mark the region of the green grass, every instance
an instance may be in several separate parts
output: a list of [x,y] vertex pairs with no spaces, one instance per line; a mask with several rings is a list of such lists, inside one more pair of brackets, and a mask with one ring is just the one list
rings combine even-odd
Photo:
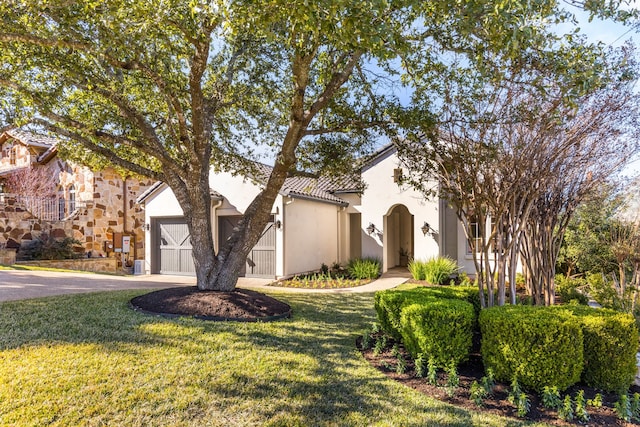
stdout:
[[141,315],[127,308],[129,299],[143,291],[121,291],[117,292],[75,295],[0,303],[0,425],[23,426],[86,426],[109,425],[144,426],[410,426],[525,425],[520,422],[459,409],[434,400],[387,378],[369,365],[355,348],[355,339],[374,319],[373,294],[344,295],[272,294],[292,305],[293,319],[270,323],[203,322],[192,319],[166,319]]

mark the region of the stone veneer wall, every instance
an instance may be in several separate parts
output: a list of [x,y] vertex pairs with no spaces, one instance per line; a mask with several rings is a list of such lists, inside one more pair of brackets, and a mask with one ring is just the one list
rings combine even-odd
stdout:
[[152,180],[140,180],[129,177],[125,182],[112,168],[95,173],[84,167],[73,166],[60,172],[60,185],[67,191],[73,184],[76,188],[76,214],[62,221],[44,221],[34,217],[22,207],[10,200],[0,203],[0,244],[5,244],[9,248],[18,248],[21,241],[35,239],[43,232],[57,238],[72,237],[83,243],[85,252],[91,252],[91,257],[115,256],[104,251],[104,242],[113,239],[114,233],[127,233],[133,235],[135,240],[129,259],[144,259],[144,213],[141,207],[135,203],[136,198],[152,184]]
[[21,261],[16,263],[18,265],[25,265],[49,268],[65,269],[82,271],[95,272],[114,273],[118,271],[118,263],[116,258],[84,258],[82,259],[58,260]]

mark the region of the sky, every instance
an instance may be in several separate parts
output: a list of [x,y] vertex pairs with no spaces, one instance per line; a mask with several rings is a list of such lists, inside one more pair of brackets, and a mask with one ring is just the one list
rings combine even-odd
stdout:
[[[595,42],[599,41],[613,47],[620,47],[630,40],[640,49],[640,22],[633,26],[595,19],[589,22],[587,13],[576,11],[576,16],[579,22],[580,32],[584,34],[589,40]],[[640,155],[636,159],[630,162],[623,172],[623,175],[631,176],[640,175]],[[640,8],[640,0],[633,0],[627,8]],[[636,90],[640,90],[639,85]]]

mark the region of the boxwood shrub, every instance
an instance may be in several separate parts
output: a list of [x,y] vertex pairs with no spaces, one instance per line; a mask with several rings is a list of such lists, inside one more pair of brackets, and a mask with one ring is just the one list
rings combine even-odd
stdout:
[[565,307],[574,314],[581,325],[584,338],[584,367],[581,380],[590,386],[607,391],[618,392],[626,392],[634,380],[637,372],[636,362],[639,334],[635,320],[632,315],[605,309],[598,309],[585,306],[569,306]]
[[417,302],[406,306],[401,310],[400,321],[400,331],[405,348],[415,359],[420,353],[432,359],[436,366],[443,367],[449,366],[453,362],[457,365],[468,358],[472,345],[473,330],[476,323],[476,315],[473,306],[466,301],[455,299],[433,299],[429,301]]
[[401,329],[400,320],[401,312],[402,308],[409,304],[422,303],[431,300],[435,298],[426,293],[421,291],[422,287],[404,290],[393,290],[379,291],[375,293],[374,302],[374,306],[377,313],[381,329],[396,339],[401,339],[400,327]]
[[517,306],[503,306],[483,310],[480,314],[479,321],[482,334],[481,351],[485,368],[491,368],[497,379],[507,382],[515,377],[522,386],[541,392],[545,386],[555,386],[562,391],[579,381],[583,366],[583,339],[582,328],[571,313],[565,310],[550,310],[545,307]]
[[421,353],[434,358],[440,366],[446,366],[452,359],[458,363],[468,358],[472,343],[473,334],[477,327],[477,315],[480,306],[477,291],[472,288],[457,286],[418,287],[409,289],[380,291],[375,294],[375,309],[382,329],[396,339],[402,340],[409,352],[415,357]]

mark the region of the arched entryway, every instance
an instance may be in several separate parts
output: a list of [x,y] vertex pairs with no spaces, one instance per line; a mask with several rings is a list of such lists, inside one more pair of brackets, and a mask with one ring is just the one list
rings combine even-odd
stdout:
[[406,264],[413,254],[414,250],[414,232],[413,234],[414,217],[405,205],[400,204],[392,207],[384,218],[384,232],[383,267],[383,271],[399,266],[406,266]]

